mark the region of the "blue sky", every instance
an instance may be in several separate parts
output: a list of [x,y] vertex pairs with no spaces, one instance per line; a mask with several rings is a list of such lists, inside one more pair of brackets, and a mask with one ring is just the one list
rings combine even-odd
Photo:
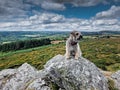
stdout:
[[32,31],[36,30],[38,31],[51,30],[72,31],[70,30],[89,31],[101,31],[105,30],[120,31],[120,0],[0,0],[0,31]]
[[110,9],[111,5],[106,5],[100,4],[98,5],[86,7],[81,7],[83,6],[79,7],[75,7],[71,5],[66,5],[67,9],[66,7],[66,10],[60,11],[53,11],[53,12],[61,14],[68,18],[76,18],[89,19],[92,17],[93,17],[97,14],[96,13],[106,10]]

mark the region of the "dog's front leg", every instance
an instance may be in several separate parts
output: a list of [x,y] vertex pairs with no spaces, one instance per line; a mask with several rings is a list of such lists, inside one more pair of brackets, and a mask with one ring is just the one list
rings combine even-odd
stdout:
[[70,58],[70,52],[68,48],[66,48],[66,55],[65,53],[66,59],[68,59]]
[[78,60],[79,58],[79,54],[77,50],[75,54],[75,59]]
[[69,59],[70,57],[70,53],[69,46],[70,45],[66,44],[66,54],[65,55],[66,59]]
[[82,54],[79,44],[78,46],[78,57],[81,57],[82,55]]
[[79,43],[77,46],[77,50],[75,54],[75,59],[79,59],[82,55],[81,48],[80,50]]
[[70,59],[70,53],[67,53],[66,51],[66,59]]

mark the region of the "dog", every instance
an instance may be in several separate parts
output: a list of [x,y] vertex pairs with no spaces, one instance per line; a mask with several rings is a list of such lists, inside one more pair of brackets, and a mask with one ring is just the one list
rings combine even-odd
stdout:
[[82,53],[78,42],[83,38],[82,34],[80,32],[76,31],[72,31],[70,34],[70,35],[66,42],[66,54],[65,55],[66,59],[69,59],[73,57],[78,60],[82,55]]

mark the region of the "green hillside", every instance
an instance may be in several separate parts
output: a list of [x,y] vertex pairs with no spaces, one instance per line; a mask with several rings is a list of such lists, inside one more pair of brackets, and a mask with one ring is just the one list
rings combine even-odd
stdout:
[[[104,70],[113,71],[119,70],[120,68],[120,38],[109,38],[104,39],[100,38],[102,39],[86,39],[81,41],[80,44],[81,49],[83,53],[83,57],[87,58],[88,59],[94,63],[99,67]],[[64,55],[65,51],[65,43],[59,43],[61,44],[51,45],[43,46],[35,48],[30,49],[22,50],[12,52],[2,53],[1,51],[0,56],[0,70],[7,68],[15,68],[26,62],[34,66],[38,69],[42,69],[44,64],[50,59],[55,56],[55,55],[60,54]]]

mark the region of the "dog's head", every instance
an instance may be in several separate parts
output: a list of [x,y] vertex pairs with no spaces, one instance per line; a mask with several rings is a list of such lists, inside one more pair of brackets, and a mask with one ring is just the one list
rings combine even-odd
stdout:
[[76,42],[77,42],[83,38],[82,34],[80,32],[76,31],[72,31],[70,35],[71,38]]

